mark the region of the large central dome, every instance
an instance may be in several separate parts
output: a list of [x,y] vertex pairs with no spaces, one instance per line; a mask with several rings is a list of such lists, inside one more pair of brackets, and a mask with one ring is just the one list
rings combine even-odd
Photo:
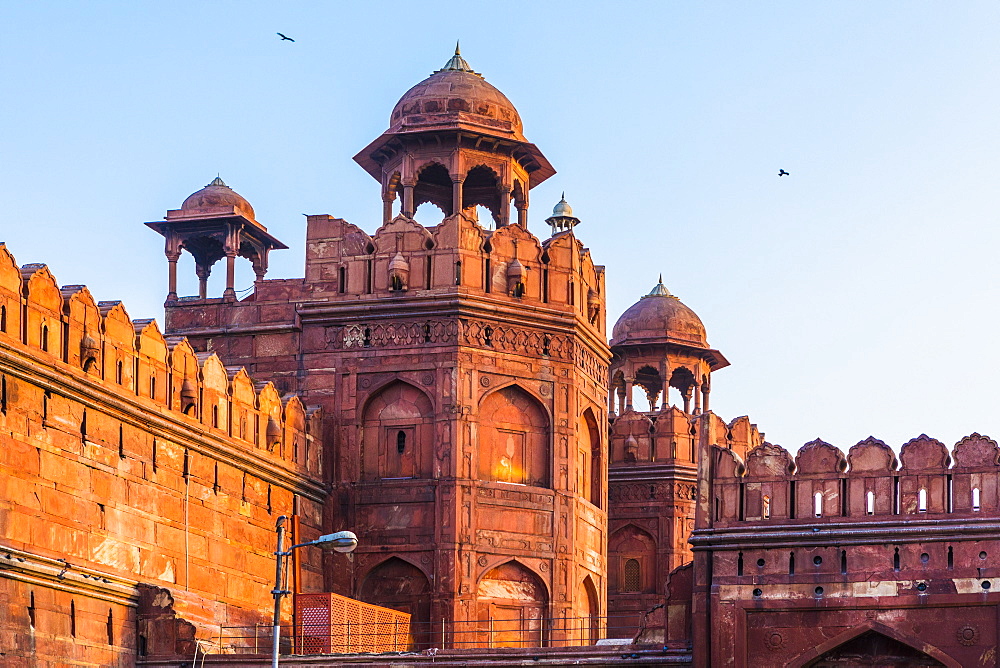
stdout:
[[444,67],[413,87],[402,96],[393,109],[390,119],[390,132],[397,132],[404,129],[417,129],[421,126],[435,126],[457,122],[463,122],[483,126],[502,133],[512,133],[519,139],[523,139],[523,126],[518,112],[505,95],[471,68],[456,48],[456,53]]

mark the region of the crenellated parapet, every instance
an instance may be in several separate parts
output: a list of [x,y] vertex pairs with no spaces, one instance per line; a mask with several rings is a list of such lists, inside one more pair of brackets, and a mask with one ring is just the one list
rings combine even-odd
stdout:
[[872,436],[851,447],[848,453],[818,439],[804,445],[795,456],[781,446],[761,442],[743,458],[728,448],[717,445],[711,446],[711,468],[712,509],[709,525],[716,528],[758,523],[796,523],[817,524],[894,516],[925,518],[966,516],[971,518],[1000,514],[1000,450],[994,440],[976,433],[962,439],[951,450],[939,441],[923,434],[902,445],[898,459],[892,448]]
[[174,429],[199,432],[254,452],[258,458],[319,479],[321,472],[321,448],[306,426],[309,412],[296,396],[281,396],[271,382],[257,388],[243,368],[227,369],[216,354],[195,352],[185,338],[164,338],[155,320],[133,320],[119,301],[96,301],[84,285],[61,286],[45,264],[29,264],[19,267],[5,245],[0,244],[0,372],[4,377],[4,403],[14,392],[15,377],[31,383],[37,375],[39,395],[79,395],[82,404],[109,411],[122,411],[121,402],[161,418]]

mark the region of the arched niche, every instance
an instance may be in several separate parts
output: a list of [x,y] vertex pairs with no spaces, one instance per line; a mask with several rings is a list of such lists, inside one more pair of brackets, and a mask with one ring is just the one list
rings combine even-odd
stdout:
[[594,645],[599,637],[600,612],[599,595],[598,590],[591,575],[587,575],[579,584],[573,602],[574,615],[572,625],[569,629],[569,638],[575,645]]
[[544,624],[548,603],[547,587],[537,575],[517,561],[509,561],[487,572],[481,579],[477,588],[477,616],[485,636],[479,640],[489,647],[540,647],[545,643]]
[[518,386],[511,385],[493,392],[485,397],[480,406],[478,464],[480,480],[508,482],[544,487],[550,486],[550,432],[547,414],[539,402]]
[[367,480],[401,478],[426,478],[432,476],[433,438],[433,408],[430,400],[425,393],[412,385],[401,381],[394,381],[380,390],[369,399],[364,408],[362,423],[362,478]]
[[655,591],[656,541],[650,534],[634,525],[630,524],[620,528],[611,535],[608,545],[608,592],[614,594],[651,593]]
[[358,597],[362,601],[405,612],[411,614],[411,632],[414,642],[418,648],[430,646],[430,603],[431,587],[428,579],[421,569],[412,564],[397,557],[391,557],[369,571],[362,580]]
[[603,495],[603,476],[602,443],[597,421],[592,409],[588,408],[579,418],[577,427],[578,447],[577,476],[577,494],[596,506],[601,507]]

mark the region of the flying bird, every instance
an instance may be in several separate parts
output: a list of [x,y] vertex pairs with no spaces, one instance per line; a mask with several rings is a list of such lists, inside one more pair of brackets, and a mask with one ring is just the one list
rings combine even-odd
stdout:
[[791,175],[788,172],[783,169],[779,169],[779,177],[787,175]]
[[295,42],[295,40],[279,32],[275,33],[282,39],[280,40],[285,40],[293,42]]

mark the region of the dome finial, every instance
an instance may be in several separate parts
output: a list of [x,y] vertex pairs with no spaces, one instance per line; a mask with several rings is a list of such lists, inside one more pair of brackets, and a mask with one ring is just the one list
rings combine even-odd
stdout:
[[209,186],[217,186],[228,187],[226,183],[222,180],[220,175],[217,172],[217,177],[210,182]]
[[433,73],[448,71],[458,71],[471,73],[481,77],[478,73],[474,72],[466,60],[461,55],[459,42],[456,41],[455,53],[441,69]]
[[648,294],[642,296],[641,300],[649,297],[670,297],[676,299],[676,297],[670,293],[663,283],[662,277],[662,273],[658,277],[658,282]]

